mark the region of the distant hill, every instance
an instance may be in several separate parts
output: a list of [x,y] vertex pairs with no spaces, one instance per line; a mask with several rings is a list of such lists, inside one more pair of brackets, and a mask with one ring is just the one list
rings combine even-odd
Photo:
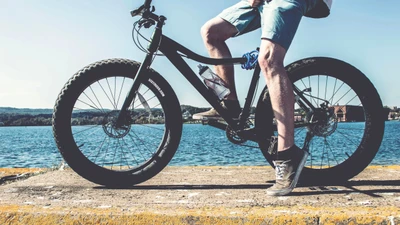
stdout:
[[[53,109],[40,109],[22,108],[4,107],[0,107],[0,126],[47,126],[51,125],[51,121],[52,117]],[[73,118],[73,123],[77,125],[98,124],[104,119],[104,115],[100,114],[97,110],[82,110],[74,113]],[[181,105],[181,109],[183,116],[184,122],[191,121],[191,116],[197,113],[206,111],[210,109],[210,107],[203,107],[201,108],[188,105]],[[148,122],[147,112],[143,109],[140,109],[135,112],[143,115],[141,117],[136,119],[134,123],[143,123]],[[158,108],[154,108],[156,109],[152,109],[152,116],[159,119],[156,120],[151,122],[157,123],[161,121],[159,118],[162,118],[162,111]],[[253,106],[250,111],[251,115],[256,110]]]
[[28,115],[38,115],[51,114],[53,113],[53,109],[40,109],[22,108],[3,107],[0,107],[0,114],[9,114]]
[[185,111],[189,112],[191,115],[201,112],[207,111],[211,108],[210,107],[206,108],[200,108],[192,106],[186,105],[181,105],[181,109],[182,113],[185,113]]
[[[22,108],[4,107],[0,107],[0,126],[47,126],[51,125],[51,121],[52,117],[53,109],[40,109]],[[99,113],[97,110],[82,110],[74,113],[72,123],[76,125],[99,124],[104,119],[104,115]],[[181,109],[184,114],[188,112],[192,115],[196,113],[206,111],[211,108],[199,108],[191,106],[186,105],[182,105]],[[135,112],[143,115],[135,119],[135,123],[147,123],[148,119],[147,115],[148,115],[144,109],[135,110]],[[162,114],[160,108],[153,108],[152,111],[152,115],[155,120],[151,123],[157,123],[162,122]],[[110,109],[105,111],[111,111]]]

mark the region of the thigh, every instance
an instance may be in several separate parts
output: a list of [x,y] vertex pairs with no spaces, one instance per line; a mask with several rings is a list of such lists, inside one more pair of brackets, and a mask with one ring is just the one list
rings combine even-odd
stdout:
[[230,23],[218,17],[215,17],[207,22],[202,28],[202,32],[206,32],[205,34],[213,39],[220,39],[225,40],[235,35],[237,32],[236,28]]
[[278,44],[287,50],[289,48],[292,41],[294,37],[302,17],[307,10],[307,4],[305,0],[273,0],[259,7],[261,18],[262,38],[270,40],[273,42]]
[[238,3],[222,11],[218,16],[218,17],[231,24],[236,28],[236,33],[232,36],[237,36],[259,28],[261,24],[260,21],[260,14],[258,9],[250,5],[247,0],[243,0]]

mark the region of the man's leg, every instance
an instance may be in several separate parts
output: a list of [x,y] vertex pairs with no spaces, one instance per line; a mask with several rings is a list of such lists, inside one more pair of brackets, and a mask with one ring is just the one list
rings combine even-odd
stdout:
[[[232,57],[229,49],[225,42],[228,39],[233,36],[238,32],[235,26],[228,22],[218,17],[216,17],[207,22],[201,29],[201,34],[205,45],[208,51],[211,58],[230,58]],[[239,103],[237,99],[236,89],[234,79],[234,69],[233,65],[219,65],[214,67],[217,75],[227,84],[227,89],[229,87],[230,93],[223,102],[225,107],[229,109],[233,116],[238,116],[240,112],[240,107]],[[218,113],[215,109],[211,109],[210,111],[198,113],[193,115],[192,119],[221,119]]]
[[[238,3],[224,10],[216,17],[207,22],[201,29],[201,34],[205,45],[209,53],[211,58],[232,58],[231,54],[225,42],[229,38],[249,32],[260,27],[260,14],[250,5],[248,1],[239,1]],[[230,94],[222,101],[223,105],[227,108],[233,117],[237,117],[241,111],[240,105],[237,99],[237,96],[234,77],[234,69],[233,65],[221,65],[215,66],[215,70],[219,77],[224,80],[230,90]],[[214,109],[209,110],[211,111],[194,114],[192,119],[222,119]]]
[[265,3],[260,9],[262,25],[262,38],[259,57],[259,63],[265,78],[269,91],[272,108],[275,116],[278,132],[278,152],[274,161],[276,176],[276,181],[275,185],[267,190],[267,195],[286,195],[290,193],[296,185],[307,158],[308,152],[298,148],[294,143],[294,97],[292,85],[284,68],[283,63],[286,52],[292,41],[302,17],[308,8],[308,2],[301,0],[295,0],[291,1],[283,0],[274,0]]
[[267,39],[262,39],[260,47],[259,59],[259,63],[267,84],[270,96],[272,106],[276,120],[278,131],[278,152],[286,150],[294,145],[294,97],[292,85],[289,79],[283,64],[284,58],[286,54],[286,50],[278,44],[275,43]]
[[266,81],[269,92],[272,107],[276,120],[278,132],[278,148],[277,157],[274,161],[276,176],[276,182],[274,186],[267,190],[267,195],[286,195],[290,193],[296,185],[308,155],[306,151],[300,149],[294,145],[294,97],[292,85],[284,68],[283,63],[286,51],[283,47],[267,39],[262,39],[260,48],[259,61],[260,66]]
[[[232,57],[229,49],[225,42],[228,39],[233,36],[239,31],[234,26],[221,18],[217,17],[208,21],[201,29],[201,34],[202,38],[211,58],[230,58]],[[215,67],[216,72],[222,80],[224,80],[230,90],[230,94],[225,99],[232,100],[237,100],[237,96],[236,91],[234,79],[234,69],[233,65],[220,65]]]

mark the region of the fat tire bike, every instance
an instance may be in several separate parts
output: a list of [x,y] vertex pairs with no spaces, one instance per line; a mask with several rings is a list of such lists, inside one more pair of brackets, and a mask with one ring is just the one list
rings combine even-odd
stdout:
[[[142,63],[127,59],[107,59],[89,65],[75,73],[61,90],[55,103],[52,124],[54,137],[58,148],[64,159],[75,172],[89,181],[102,185],[120,187],[135,185],[150,179],[164,169],[173,157],[179,145],[182,132],[182,111],[177,97],[170,85],[161,74],[150,68],[155,56],[163,54],[222,117],[223,121],[208,121],[208,125],[225,130],[228,139],[235,144],[243,144],[248,141],[256,144],[271,165],[276,153],[274,149],[277,133],[267,86],[263,90],[256,103],[254,119],[250,113],[260,75],[260,66],[256,63],[246,99],[239,118],[233,118],[213,92],[205,86],[202,81],[183,59],[183,57],[208,65],[239,64],[247,63],[249,57],[218,59],[200,56],[164,35],[162,31],[167,17],[155,15],[155,9],[150,0],[145,0],[145,4],[130,13],[141,17],[133,26],[138,41],[141,28],[155,27],[147,48],[139,44],[138,47],[147,53]],[[313,57],[296,61],[285,67],[293,85],[295,100],[295,141],[297,145],[308,150],[310,155],[299,181],[305,183],[346,181],[359,173],[368,166],[378,151],[383,137],[384,125],[383,107],[379,94],[371,82],[360,70],[345,62],[333,58],[321,57]]]

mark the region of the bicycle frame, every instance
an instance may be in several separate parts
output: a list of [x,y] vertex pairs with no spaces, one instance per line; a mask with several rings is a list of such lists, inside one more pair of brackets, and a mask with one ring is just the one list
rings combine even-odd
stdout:
[[[193,86],[207,101],[220,115],[233,130],[239,130],[243,129],[250,112],[251,103],[254,96],[257,83],[259,79],[261,70],[258,64],[256,65],[249,88],[244,107],[241,113],[238,121],[230,116],[228,110],[221,105],[219,100],[212,91],[207,88],[196,74],[183,59],[181,54],[188,58],[198,62],[211,65],[242,64],[248,61],[244,58],[224,58],[220,59],[204,57],[197,54],[162,34],[162,28],[166,19],[164,16],[158,16],[151,13],[150,18],[158,23],[157,24],[148,47],[148,52],[139,69],[134,79],[131,90],[125,100],[117,121],[117,126],[123,124],[125,112],[128,108],[134,98],[142,80],[146,78],[146,73],[152,62],[154,54],[158,50],[162,52],[168,59]],[[308,112],[311,112],[315,110],[314,106],[305,98],[300,90],[294,86],[294,91],[296,96],[296,100],[302,108]]]

